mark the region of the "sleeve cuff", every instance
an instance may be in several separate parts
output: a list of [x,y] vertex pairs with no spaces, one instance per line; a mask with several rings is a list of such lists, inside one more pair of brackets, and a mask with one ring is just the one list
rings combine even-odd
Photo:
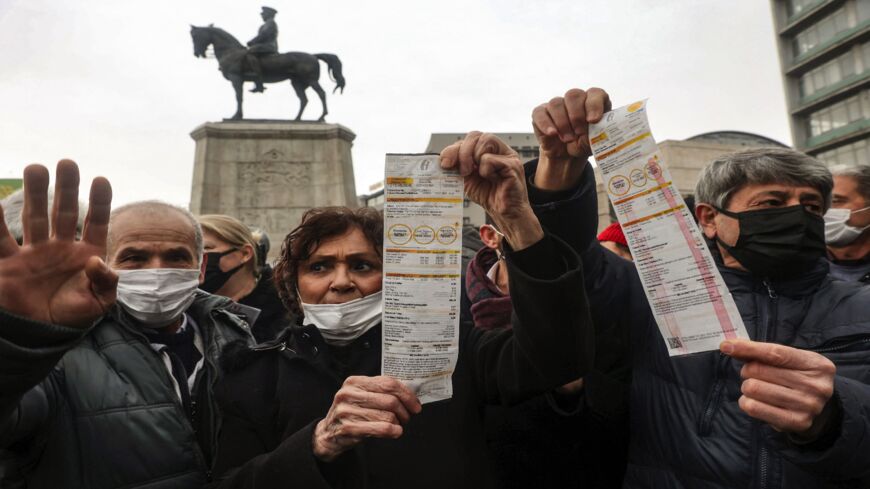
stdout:
[[798,434],[790,433],[787,436],[788,441],[792,444],[805,450],[809,450],[824,451],[831,447],[840,436],[842,430],[843,412],[842,402],[836,390],[816,420],[821,424],[821,431],[810,436],[803,436]]
[[69,344],[77,341],[87,334],[90,328],[80,329],[36,321],[0,309],[0,325],[2,325],[2,333],[0,333],[0,341],[11,344],[23,349],[51,349],[57,347],[68,348]]
[[527,275],[539,280],[554,280],[566,272],[568,268],[557,258],[560,256],[550,235],[546,234],[540,241],[520,251],[514,251],[505,240],[504,244],[508,263],[522,271]]
[[[530,204],[537,205],[568,200],[576,195],[583,185],[584,180],[583,175],[577,185],[571,188],[562,190],[552,191],[539,188],[534,183],[534,179],[535,173],[533,172],[527,175],[527,188]],[[587,162],[583,172],[589,171],[591,165]]]

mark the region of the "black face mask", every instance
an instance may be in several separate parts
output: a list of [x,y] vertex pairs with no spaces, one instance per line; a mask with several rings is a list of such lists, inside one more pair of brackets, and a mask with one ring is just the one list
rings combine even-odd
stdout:
[[740,231],[738,239],[733,247],[722,242],[717,235],[716,240],[742,265],[755,275],[766,278],[781,278],[800,274],[810,270],[826,250],[825,244],[824,221],[822,217],[809,212],[801,205],[748,211],[736,213],[717,208],[720,213],[738,220]]
[[204,253],[207,258],[204,281],[199,287],[200,289],[213,294],[217,292],[235,273],[243,267],[243,263],[232,269],[227,271],[220,270],[220,261],[222,257],[238,250],[234,248],[223,252],[214,252]]

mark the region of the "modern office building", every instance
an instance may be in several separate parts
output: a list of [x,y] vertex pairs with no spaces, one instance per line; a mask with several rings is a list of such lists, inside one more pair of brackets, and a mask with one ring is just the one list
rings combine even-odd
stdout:
[[795,147],[832,165],[870,164],[870,0],[771,0],[786,99]]

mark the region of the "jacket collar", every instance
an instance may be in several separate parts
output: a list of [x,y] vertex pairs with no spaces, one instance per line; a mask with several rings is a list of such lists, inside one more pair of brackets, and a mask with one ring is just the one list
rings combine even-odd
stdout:
[[[209,345],[216,336],[223,333],[214,327],[216,314],[227,320],[221,322],[229,325],[245,336],[251,336],[250,326],[236,316],[226,311],[225,307],[232,303],[231,299],[221,296],[209,294],[197,288],[193,302],[186,311],[200,327],[200,331],[203,336],[204,344]],[[111,319],[126,329],[145,338],[144,334],[134,318],[127,314],[121,306],[116,303],[104,319]]]
[[724,266],[722,258],[715,243],[708,239],[707,242],[715,262],[729,290],[733,292],[755,293],[762,292],[769,295],[783,295],[791,297],[802,297],[812,295],[820,287],[830,271],[828,261],[824,257],[820,258],[810,270],[799,276],[787,279],[770,279],[756,276],[750,272]]
[[[339,385],[345,380],[337,374],[333,366],[333,358],[330,352],[330,348],[326,343],[316,326],[312,325],[303,326],[296,324],[287,329],[272,342],[253,348],[276,349],[280,350],[284,358],[291,361],[304,361],[323,373],[334,379]],[[381,332],[381,327],[379,323],[349,345],[341,348],[354,349],[376,349],[380,352]]]

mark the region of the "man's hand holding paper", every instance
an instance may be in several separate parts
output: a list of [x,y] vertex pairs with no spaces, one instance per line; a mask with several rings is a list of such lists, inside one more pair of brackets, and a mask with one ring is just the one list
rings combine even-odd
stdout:
[[818,353],[794,348],[779,344],[740,340],[722,342],[721,351],[735,359],[746,362],[741,371],[743,382],[741,389],[743,395],[739,400],[740,408],[749,415],[769,424],[778,431],[790,432],[811,440],[826,430],[830,416],[821,416],[833,395],[836,370],[834,363]]

